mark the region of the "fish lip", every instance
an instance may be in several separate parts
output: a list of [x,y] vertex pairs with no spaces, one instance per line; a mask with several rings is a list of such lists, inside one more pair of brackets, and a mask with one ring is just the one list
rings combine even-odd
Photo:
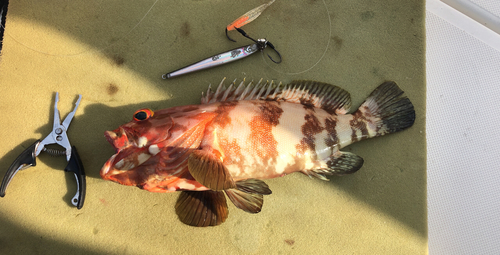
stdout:
[[[104,135],[107,141],[112,145],[115,150],[115,154],[112,155],[105,163],[101,169],[100,174],[103,179],[108,180],[112,180],[110,177],[114,175],[109,173],[118,170],[114,167],[116,163],[115,160],[120,154],[120,151],[128,146],[128,134],[124,128],[120,127],[112,131],[104,131]],[[127,144],[124,143],[126,140]]]
[[112,131],[106,131],[105,130],[104,135],[107,141],[112,145],[115,150],[115,154],[110,157],[104,164],[100,171],[100,175],[102,179],[106,180],[110,180],[110,179],[108,174],[113,167],[114,165],[114,161],[120,150],[116,145],[115,142],[118,136],[116,132],[115,133],[116,130]]
[[105,130],[104,135],[106,139],[114,148],[116,153],[117,153],[122,149],[128,146],[129,142],[129,138],[130,136],[128,132],[122,127],[120,127],[112,131],[106,131]]
[[108,173],[111,169],[114,164],[114,160],[118,154],[114,154],[107,160],[101,169],[100,174],[102,179],[109,179],[108,174]]
[[105,131],[104,135],[106,139],[108,142],[109,143],[113,146],[116,151],[118,148],[117,149],[114,143],[115,138],[116,140],[117,134],[113,131]]

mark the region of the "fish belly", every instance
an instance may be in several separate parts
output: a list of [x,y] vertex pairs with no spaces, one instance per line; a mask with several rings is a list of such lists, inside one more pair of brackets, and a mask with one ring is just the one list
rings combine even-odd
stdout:
[[[224,110],[219,110],[219,115],[208,129],[214,137],[213,147],[219,149],[222,155],[223,162],[235,180],[251,178],[265,179],[272,178],[298,171],[306,171],[311,169],[326,168],[326,159],[339,149],[339,139],[337,133],[349,133],[350,129],[346,122],[338,123],[336,115],[331,115],[324,110],[300,104],[274,101],[239,101],[229,107],[225,105]],[[348,135],[343,135],[346,139],[350,139]]]

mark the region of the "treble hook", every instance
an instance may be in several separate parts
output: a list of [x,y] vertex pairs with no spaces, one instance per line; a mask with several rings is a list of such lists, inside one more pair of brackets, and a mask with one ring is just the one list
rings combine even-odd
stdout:
[[279,58],[279,61],[275,61],[268,53],[267,55],[271,61],[277,64],[281,63],[282,61],[282,57],[280,53],[278,52],[273,44],[265,39],[260,39],[256,40],[249,36],[245,31],[240,28],[235,28],[237,31],[245,37],[253,41],[259,45],[259,49],[262,51],[268,46],[275,51]]

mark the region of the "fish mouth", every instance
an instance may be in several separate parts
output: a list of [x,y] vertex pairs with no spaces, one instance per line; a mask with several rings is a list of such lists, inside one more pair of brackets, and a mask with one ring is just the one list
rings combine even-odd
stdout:
[[148,151],[146,147],[139,148],[129,141],[126,130],[121,127],[113,131],[105,131],[105,136],[107,140],[115,149],[116,153],[108,159],[101,169],[100,174],[104,180],[110,180],[124,185],[135,186],[143,182],[142,178],[137,177],[141,174],[135,171],[141,164],[147,161],[152,156]]
[[[100,173],[101,177],[105,180],[110,180],[124,185],[133,186],[141,185],[146,181],[149,167],[144,167],[143,164],[153,156],[147,152],[147,149],[143,148],[138,148],[130,147],[125,149],[120,150],[109,158],[102,167]],[[150,169],[154,171],[154,167]]]

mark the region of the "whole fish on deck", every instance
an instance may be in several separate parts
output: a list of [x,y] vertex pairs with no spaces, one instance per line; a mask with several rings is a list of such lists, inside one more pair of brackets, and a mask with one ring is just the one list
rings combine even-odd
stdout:
[[251,213],[261,212],[264,196],[272,193],[263,180],[282,176],[295,172],[300,172],[327,181],[326,175],[343,175],[356,172],[363,165],[363,159],[352,153],[339,151],[344,147],[354,142],[403,130],[413,125],[415,118],[413,105],[394,82],[385,82],[376,88],[355,113],[347,114],[351,105],[350,93],[333,85],[312,81],[294,81],[285,86],[259,82],[255,85],[242,82],[237,86],[233,83],[226,89],[223,80],[215,93],[208,89],[207,94],[202,96],[201,105],[181,106],[155,111],[147,109],[137,110],[132,121],[104,134],[117,151],[104,165],[100,173],[103,179],[141,188],[153,192],[167,192],[182,191],[175,206],[177,215],[183,223],[194,226],[215,226],[224,222],[228,214],[225,193],[236,207]]

